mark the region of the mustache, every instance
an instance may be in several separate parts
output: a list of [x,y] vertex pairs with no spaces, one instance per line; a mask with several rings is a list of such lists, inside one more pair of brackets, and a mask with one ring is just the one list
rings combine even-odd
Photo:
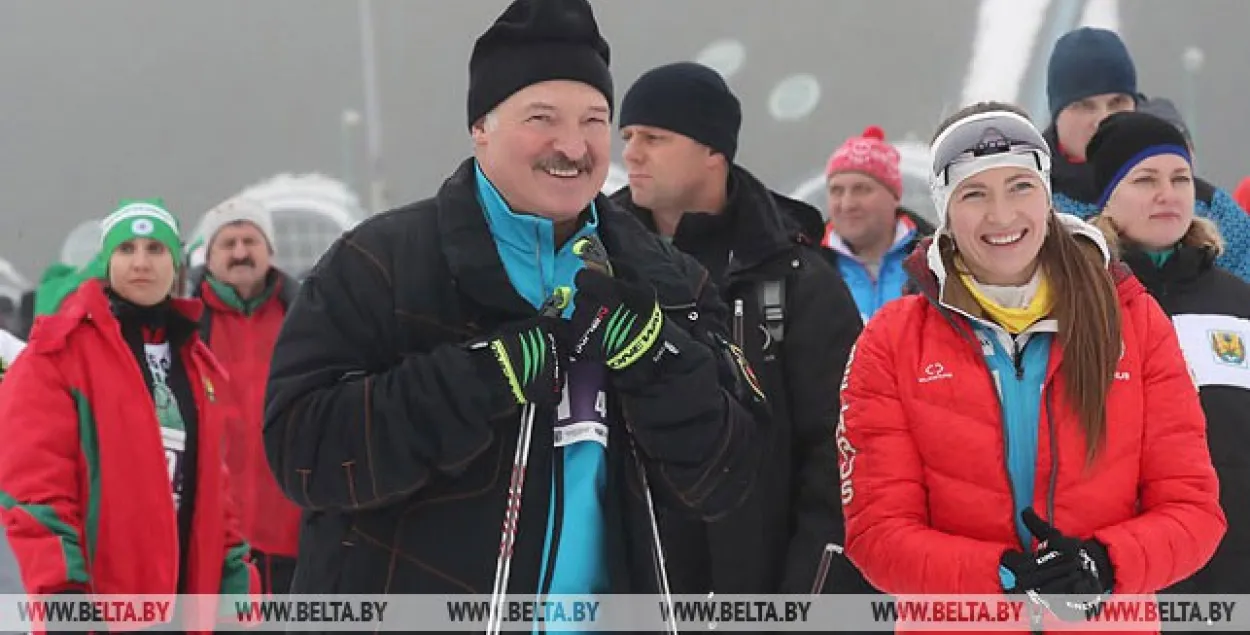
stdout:
[[574,160],[561,153],[557,153],[541,159],[535,164],[535,169],[564,171],[571,170],[577,170],[581,172],[590,172],[594,166],[593,160],[588,155],[579,160]]
[[228,268],[232,269],[233,268],[241,266],[245,266],[254,268],[255,264],[254,260],[249,257],[244,258],[231,260],[228,264]]

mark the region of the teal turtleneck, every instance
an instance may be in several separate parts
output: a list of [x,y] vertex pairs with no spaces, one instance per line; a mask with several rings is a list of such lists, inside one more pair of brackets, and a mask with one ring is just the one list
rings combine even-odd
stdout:
[[1146,254],[1157,269],[1162,269],[1167,262],[1177,251],[1177,246],[1173,246],[1163,250],[1144,250],[1145,256]]

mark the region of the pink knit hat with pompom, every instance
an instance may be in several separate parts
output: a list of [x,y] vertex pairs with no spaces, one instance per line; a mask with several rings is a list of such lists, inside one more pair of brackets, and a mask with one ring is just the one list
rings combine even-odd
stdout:
[[885,141],[885,132],[879,126],[868,126],[861,136],[848,138],[830,157],[825,173],[827,179],[838,173],[857,172],[871,177],[878,181],[893,193],[897,199],[902,197],[902,182],[900,170],[900,155],[896,148]]

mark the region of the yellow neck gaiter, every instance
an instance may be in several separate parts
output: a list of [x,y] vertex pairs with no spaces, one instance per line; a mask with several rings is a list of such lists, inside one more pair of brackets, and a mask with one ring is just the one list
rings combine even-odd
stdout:
[[1036,291],[1028,305],[1023,308],[1011,308],[1003,307],[984,294],[975,281],[970,275],[961,272],[960,276],[964,285],[989,317],[1013,335],[1018,334],[1049,315],[1053,307],[1053,299],[1050,292],[1048,281],[1044,275],[1040,276]]

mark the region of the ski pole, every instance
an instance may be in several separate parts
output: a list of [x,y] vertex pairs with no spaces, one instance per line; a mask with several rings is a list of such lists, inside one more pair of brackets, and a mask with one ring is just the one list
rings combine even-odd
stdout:
[[[660,534],[651,491],[645,468],[641,461],[634,439],[630,438],[631,450],[634,456],[644,494],[652,532],[657,582],[666,601],[669,618],[669,632],[674,634],[678,633],[675,619],[673,603],[666,568],[666,560]],[[605,247],[597,237],[589,236],[578,240],[573,247],[574,254],[580,257],[588,268],[594,269],[614,278],[614,271]]]
[[[495,635],[502,630],[503,603],[506,599],[510,575],[510,568],[520,516],[523,490],[528,461],[536,410],[535,404],[526,404],[522,410],[520,431],[515,452],[503,522],[499,554],[497,560],[487,631],[487,635]],[[570,291],[560,286],[541,307],[540,314],[549,317],[557,317],[568,302]]]

